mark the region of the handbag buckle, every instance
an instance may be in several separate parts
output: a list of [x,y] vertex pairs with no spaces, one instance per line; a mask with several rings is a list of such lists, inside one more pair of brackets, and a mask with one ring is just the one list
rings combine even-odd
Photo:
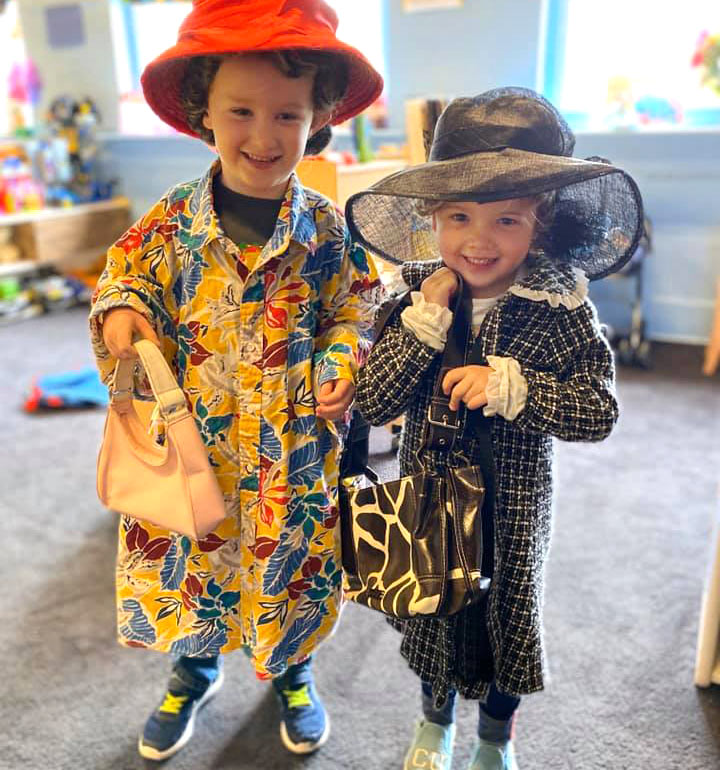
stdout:
[[432,425],[451,430],[457,430],[460,428],[459,419],[459,412],[452,412],[443,401],[433,399],[428,408],[427,420]]

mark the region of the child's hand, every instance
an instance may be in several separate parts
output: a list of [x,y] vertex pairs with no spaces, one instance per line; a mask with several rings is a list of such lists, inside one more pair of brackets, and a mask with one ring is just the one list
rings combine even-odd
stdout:
[[348,380],[340,379],[342,380],[334,380],[323,383],[320,387],[317,399],[316,416],[329,420],[335,420],[340,419],[349,408],[352,402],[355,391],[355,385]]
[[129,308],[113,308],[105,314],[102,327],[103,341],[113,357],[124,359],[132,358],[137,355],[132,345],[133,332],[137,332],[140,336],[160,346],[160,342],[151,325],[143,315]]
[[485,392],[489,376],[493,371],[492,367],[476,365],[469,365],[448,370],[443,380],[442,388],[445,395],[450,395],[450,409],[454,411],[458,409],[460,402],[464,402],[468,409],[476,409],[487,404],[488,400]]
[[423,295],[426,301],[435,303],[443,307],[450,307],[450,301],[457,291],[458,285],[458,280],[456,275],[453,271],[446,267],[442,267],[423,281],[420,288]]

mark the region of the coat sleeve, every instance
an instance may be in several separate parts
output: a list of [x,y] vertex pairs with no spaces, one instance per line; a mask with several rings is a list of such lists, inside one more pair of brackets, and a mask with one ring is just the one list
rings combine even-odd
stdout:
[[327,242],[323,247],[333,256],[328,260],[335,265],[328,272],[328,277],[322,285],[315,343],[314,363],[317,385],[336,379],[344,379],[355,382],[358,367],[367,357],[372,341],[374,315],[384,293],[374,262],[365,249],[351,241],[346,229],[340,250],[333,249],[333,244]]
[[527,398],[525,407],[513,421],[513,425],[524,431],[550,435],[565,441],[600,441],[609,435],[618,418],[618,404],[615,392],[615,375],[613,357],[608,343],[599,326],[594,307],[588,301],[570,313],[563,314],[553,344],[556,349],[556,356],[567,359],[567,363],[556,372],[538,371],[520,361],[522,373],[527,382]]
[[171,286],[172,277],[167,257],[172,247],[172,228],[166,224],[167,205],[161,201],[137,222],[108,250],[105,268],[99,280],[93,296],[89,320],[92,345],[102,380],[108,382],[114,370],[115,361],[105,346],[102,336],[102,315],[112,308],[127,307],[143,315],[153,326],[159,338],[174,338],[174,324],[172,319],[176,316],[176,303],[172,295]]
[[403,414],[420,387],[429,369],[439,352],[421,341],[401,323],[399,308],[393,314],[372,349],[365,365],[360,369],[355,399],[358,407],[365,418],[371,425],[383,425]]

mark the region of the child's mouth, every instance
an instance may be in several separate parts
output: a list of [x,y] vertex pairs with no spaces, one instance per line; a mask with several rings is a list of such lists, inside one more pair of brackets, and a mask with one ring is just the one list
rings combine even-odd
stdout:
[[464,260],[473,267],[478,268],[486,268],[491,266],[495,264],[498,260],[497,258],[475,258],[464,256]]
[[269,167],[278,160],[282,156],[264,156],[256,155],[246,152],[242,152],[242,154],[249,163],[256,168],[264,169]]

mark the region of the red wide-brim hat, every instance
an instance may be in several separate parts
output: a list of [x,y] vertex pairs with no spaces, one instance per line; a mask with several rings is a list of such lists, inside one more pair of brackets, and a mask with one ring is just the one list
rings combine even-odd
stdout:
[[189,57],[217,54],[302,49],[333,53],[343,57],[348,65],[349,80],[345,95],[334,111],[330,123],[339,124],[362,111],[380,96],[383,86],[383,79],[358,50],[337,39],[335,32],[339,21],[336,12],[322,0],[193,0],[193,8],[180,27],[177,43],[146,66],[141,78],[145,100],[161,119],[182,133],[198,136],[188,125],[181,101],[181,87]]

